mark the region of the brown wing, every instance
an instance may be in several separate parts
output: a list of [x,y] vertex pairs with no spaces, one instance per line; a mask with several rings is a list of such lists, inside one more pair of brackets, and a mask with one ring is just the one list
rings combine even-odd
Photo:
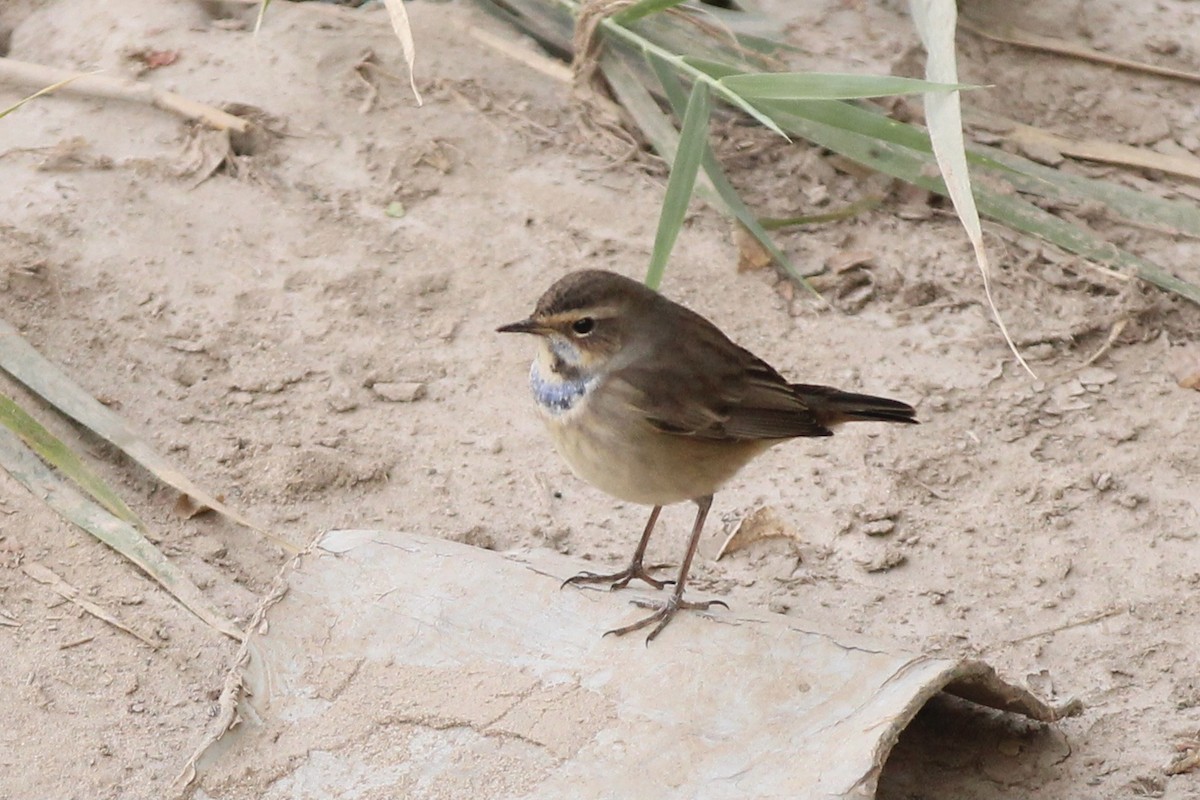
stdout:
[[688,315],[687,324],[675,329],[689,334],[658,342],[658,358],[638,360],[612,374],[609,379],[630,405],[657,429],[676,434],[718,440],[778,439],[805,436],[830,436],[831,430],[820,422],[789,385],[770,365],[733,343],[705,319],[681,308]]

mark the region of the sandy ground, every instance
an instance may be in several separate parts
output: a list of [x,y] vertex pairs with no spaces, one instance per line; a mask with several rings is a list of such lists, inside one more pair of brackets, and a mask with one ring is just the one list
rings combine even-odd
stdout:
[[[0,10],[12,58],[131,76],[144,69],[137,52],[178,51],[178,61],[141,77],[204,102],[254,105],[275,132],[208,176],[204,136],[166,112],[126,102],[60,98],[34,103],[0,123],[0,314],[196,479],[301,545],[327,528],[368,526],[428,533],[498,549],[546,546],[607,565],[625,560],[644,521],[644,509],[615,503],[574,479],[555,458],[525,395],[529,343],[492,334],[496,325],[522,317],[548,282],[573,267],[604,267],[639,277],[650,252],[664,172],[654,165],[612,162],[579,136],[566,89],[472,39],[468,25],[516,37],[463,3],[412,3],[424,107],[417,108],[403,81],[373,72],[377,99],[354,69],[369,50],[389,73],[404,72],[383,13],[272,3],[264,33],[251,38],[252,10],[212,2],[11,2]],[[967,243],[942,205],[904,192],[858,218],[782,237],[788,252],[806,265],[867,261],[829,282],[838,310],[817,310],[770,271],[739,274],[729,224],[699,207],[681,238],[663,289],[706,315],[790,376],[913,400],[924,423],[919,429],[863,426],[827,440],[777,447],[718,494],[695,585],[742,607],[768,608],[937,651],[979,655],[1045,696],[1082,698],[1087,711],[1059,725],[1057,755],[1021,760],[1022,747],[1045,732],[1021,728],[1001,753],[936,760],[921,786],[884,786],[882,797],[1200,797],[1200,773],[1169,776],[1164,768],[1200,731],[1200,553],[1200,394],[1177,386],[1178,372],[1200,361],[1200,309],[1110,278],[1038,244],[993,234],[998,302],[1041,381],[1020,372],[989,318]],[[233,645],[190,616],[130,565],[53,514],[7,475],[0,475],[0,709],[0,797],[158,798],[208,724]],[[1075,136],[1200,152],[1194,85],[1021,51],[961,35],[964,79],[996,86],[972,100],[988,110]],[[162,548],[230,615],[245,621],[283,560],[283,552],[213,515],[186,520],[172,512],[176,497],[100,443],[60,423],[53,427],[96,459],[154,530]],[[1195,4],[1165,0],[1136,18],[1117,1],[1053,2],[1026,7],[1025,26],[1131,57],[1200,70]],[[824,153],[737,128],[721,134],[734,177],[766,215],[819,211],[854,201],[880,184],[842,173]],[[894,5],[819,0],[787,5],[804,68],[907,71],[916,37]],[[1196,271],[1198,243],[1077,210],[1133,251]],[[21,570],[41,563],[162,645],[155,650],[79,611]],[[753,513],[770,514],[787,534],[713,561],[722,538]],[[676,560],[692,512],[667,510],[651,558]],[[1149,193],[1196,197],[1195,185],[1085,165]],[[1113,347],[1080,370],[1123,320]]]

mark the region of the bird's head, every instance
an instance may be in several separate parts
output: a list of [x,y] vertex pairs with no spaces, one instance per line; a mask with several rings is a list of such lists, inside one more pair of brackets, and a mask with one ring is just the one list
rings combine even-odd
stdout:
[[645,319],[647,307],[659,296],[642,284],[614,273],[598,270],[585,270],[571,273],[558,280],[542,295],[530,317],[498,328],[498,332],[530,333],[542,337],[547,365],[557,373],[569,372],[592,373],[612,363],[631,341],[633,333]]

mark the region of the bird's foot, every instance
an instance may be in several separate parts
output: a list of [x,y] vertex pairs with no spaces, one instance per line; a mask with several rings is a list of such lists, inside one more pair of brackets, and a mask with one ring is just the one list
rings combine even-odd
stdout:
[[653,577],[639,561],[632,563],[627,569],[611,574],[601,574],[589,572],[582,572],[566,580],[561,584],[560,588],[570,585],[576,585],[596,583],[610,583],[609,590],[617,590],[625,587],[634,579],[641,580],[655,589],[662,589],[665,585],[674,583],[674,581],[661,581]]
[[639,598],[631,601],[632,604],[644,608],[656,609],[654,613],[627,626],[607,631],[604,635],[621,636],[654,624],[655,626],[646,638],[647,645],[667,626],[675,614],[681,610],[706,610],[716,605],[729,609],[725,602],[720,600],[692,601],[684,600],[679,594],[673,594],[664,601]]

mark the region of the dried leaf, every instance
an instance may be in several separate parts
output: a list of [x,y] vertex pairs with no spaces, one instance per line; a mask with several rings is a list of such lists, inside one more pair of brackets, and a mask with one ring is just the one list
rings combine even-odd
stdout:
[[174,504],[173,513],[177,516],[183,519],[190,519],[213,511],[214,510],[210,507],[194,500],[186,493],[181,493]]
[[716,559],[718,560],[728,553],[745,548],[757,541],[768,538],[784,538],[799,539],[799,533],[780,519],[773,508],[769,506],[764,506],[757,509],[742,520],[734,531],[727,538],[717,553]]
[[22,566],[22,571],[32,579],[49,587],[58,594],[93,616],[132,636],[153,649],[158,649],[158,644],[124,624],[114,615],[95,603],[81,596],[79,590],[46,567],[37,563],[30,563]]
[[737,272],[743,272],[761,270],[770,266],[774,260],[772,256],[755,236],[741,222],[735,222],[733,229],[734,242],[738,250],[738,257]]

